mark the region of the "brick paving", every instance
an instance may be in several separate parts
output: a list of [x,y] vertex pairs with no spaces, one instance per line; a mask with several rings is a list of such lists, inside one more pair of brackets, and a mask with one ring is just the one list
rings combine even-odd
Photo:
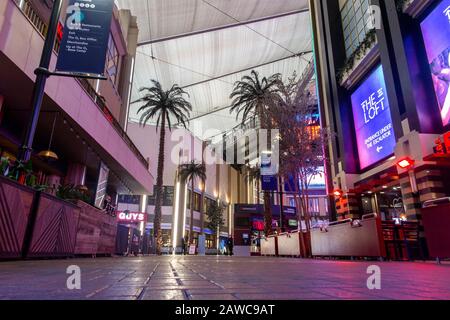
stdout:
[[[44,299],[145,300],[249,300],[259,299],[270,300],[350,299],[354,300],[441,299],[450,300],[450,265],[437,265],[433,263],[411,262],[369,262],[314,260],[260,257],[228,257],[151,256],[147,257],[119,257],[111,258],[0,262],[0,299]],[[81,290],[69,290],[66,285],[67,277],[66,270],[69,265],[78,265],[81,269]],[[367,267],[374,264],[381,268],[381,290],[369,290],[366,284],[368,276]]]

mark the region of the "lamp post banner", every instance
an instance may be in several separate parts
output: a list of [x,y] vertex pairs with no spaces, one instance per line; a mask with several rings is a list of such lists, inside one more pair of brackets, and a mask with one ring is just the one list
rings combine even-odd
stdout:
[[56,67],[56,71],[81,75],[94,75],[103,76],[105,70],[106,56],[109,41],[112,16],[113,12],[114,0],[69,0],[68,6],[66,10],[67,15],[64,25],[64,31]]

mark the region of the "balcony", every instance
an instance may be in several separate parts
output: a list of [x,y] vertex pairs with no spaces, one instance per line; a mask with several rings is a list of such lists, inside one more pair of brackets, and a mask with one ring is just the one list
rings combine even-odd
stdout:
[[[78,129],[84,140],[91,142],[98,156],[115,172],[126,181],[130,191],[134,193],[147,193],[153,185],[153,178],[149,172],[149,163],[142,155],[113,115],[104,99],[99,95],[88,80],[83,79],[51,77],[47,82],[43,110],[62,110],[65,118],[71,123],[71,127]],[[40,56],[47,27],[29,1],[9,0],[0,2],[0,66],[3,75],[10,74],[9,81],[3,81],[0,85],[0,92],[15,109],[22,109],[21,112],[28,112],[29,99],[35,77],[34,72],[39,63]],[[55,68],[59,45],[57,42],[50,66],[51,71]],[[45,122],[45,115],[41,114],[40,122]],[[67,141],[66,146],[72,142]]]

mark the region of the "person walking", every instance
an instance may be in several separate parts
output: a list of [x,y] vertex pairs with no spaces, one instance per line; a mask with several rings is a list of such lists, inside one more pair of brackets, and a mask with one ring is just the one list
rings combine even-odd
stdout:
[[188,252],[188,238],[186,235],[183,239],[182,237],[182,242],[183,250],[182,248],[183,252],[183,255],[186,255]]
[[184,237],[182,237],[181,242],[181,247],[182,251],[181,254],[184,255],[186,254],[186,246]]
[[228,255],[233,256],[233,249],[234,243],[233,245],[233,240],[232,236],[230,236],[227,241],[227,247]]

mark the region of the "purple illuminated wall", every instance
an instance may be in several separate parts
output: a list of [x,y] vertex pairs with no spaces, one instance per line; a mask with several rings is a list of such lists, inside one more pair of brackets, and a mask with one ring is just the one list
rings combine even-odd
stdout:
[[360,168],[364,169],[388,157],[394,153],[396,142],[392,121],[384,76],[382,67],[380,64],[355,91],[351,97],[354,122],[360,164]]
[[440,109],[441,116],[444,126],[450,124],[450,37],[450,0],[443,0],[424,20],[421,24],[421,27],[430,68],[437,99]]

